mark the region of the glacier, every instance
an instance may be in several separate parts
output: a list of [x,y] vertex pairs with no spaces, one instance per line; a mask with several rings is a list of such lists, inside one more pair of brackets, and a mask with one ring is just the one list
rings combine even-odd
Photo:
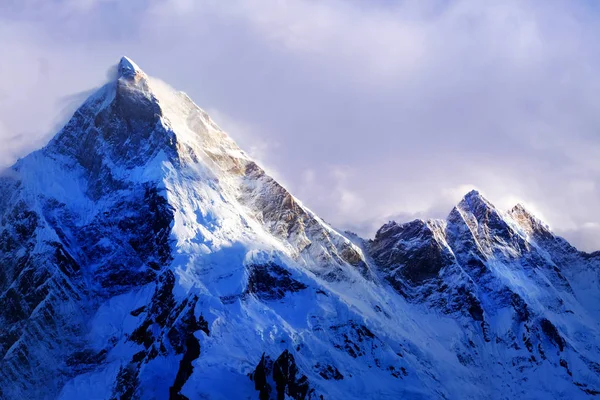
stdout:
[[317,216],[261,168],[187,95],[148,75],[126,56],[117,65],[117,76],[88,98],[59,133],[43,148],[23,158],[0,175],[0,326],[0,399],[443,399],[586,398],[600,395],[600,252],[586,253],[577,250],[519,204],[507,211],[499,210],[476,190],[465,195],[444,220],[418,220],[402,224],[387,222],[370,241],[336,229]]

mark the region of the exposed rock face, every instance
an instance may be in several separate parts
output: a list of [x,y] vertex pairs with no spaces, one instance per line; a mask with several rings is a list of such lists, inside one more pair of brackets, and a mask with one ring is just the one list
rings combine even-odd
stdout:
[[319,375],[323,378],[327,380],[333,379],[337,380],[341,380],[345,378],[344,377],[336,367],[331,365],[322,365],[318,362],[315,366],[315,368],[319,373]]
[[445,220],[385,224],[370,242],[335,230],[311,212],[245,154],[189,97],[148,76],[126,57],[119,64],[117,78],[92,95],[45,148],[26,156],[0,178],[0,313],[0,399],[221,399],[254,398],[265,399],[492,398],[556,398],[594,395],[600,392],[600,253],[586,254],[576,250],[521,206],[502,213],[477,192],[468,193]]
[[[300,206],[290,193],[285,190],[282,186],[269,176],[253,161],[246,165],[245,174],[248,179],[243,181],[241,201],[256,210],[256,217],[262,222],[273,235],[286,239],[295,247],[302,258],[310,260],[316,260],[320,263],[331,266],[348,263],[364,273],[366,264],[359,250],[349,240],[338,233],[325,227],[322,221],[308,210]],[[313,270],[327,279],[338,279],[343,272],[330,268],[324,270]],[[320,246],[312,246],[312,242],[318,242]]]
[[265,264],[257,264],[249,266],[250,274],[248,281],[248,292],[256,295],[260,298],[266,300],[271,300],[282,299],[286,293],[293,293],[307,288],[306,285],[292,278],[290,272],[274,263],[270,262]]
[[434,233],[438,228],[420,220],[401,225],[391,222],[383,226],[377,233],[375,238],[370,247],[370,252],[375,262],[388,272],[386,277],[395,288],[402,293],[406,293],[405,284],[416,288],[425,282],[437,277],[442,269],[453,263],[453,258],[449,248],[437,240]]
[[251,375],[251,379],[255,382],[255,389],[259,391],[259,400],[269,400],[271,399],[284,400],[287,398],[298,400],[311,399],[316,399],[315,391],[311,388],[307,377],[299,372],[294,357],[288,350],[284,350],[278,358],[273,362],[270,357],[263,354],[260,361],[255,370]]

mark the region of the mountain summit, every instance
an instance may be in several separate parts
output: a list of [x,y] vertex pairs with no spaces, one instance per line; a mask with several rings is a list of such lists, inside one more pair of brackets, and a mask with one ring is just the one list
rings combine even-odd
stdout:
[[137,76],[144,76],[145,74],[129,57],[123,56],[120,61],[117,67],[118,75],[119,78],[124,78],[131,79]]
[[577,398],[600,394],[600,349],[596,339],[600,333],[600,255],[579,252],[520,206],[503,213],[477,192],[468,193],[446,219],[385,224],[371,241],[350,237],[325,223],[264,171],[186,95],[145,74],[134,62],[124,56],[117,66],[118,75],[89,98],[47,146],[23,158],[0,179],[0,298],[4,306],[0,313],[0,398],[5,399],[285,399],[313,399],[446,398],[450,399]]

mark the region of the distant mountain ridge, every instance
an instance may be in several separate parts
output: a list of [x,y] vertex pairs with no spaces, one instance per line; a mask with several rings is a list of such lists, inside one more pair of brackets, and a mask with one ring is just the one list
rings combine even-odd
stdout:
[[520,205],[503,213],[476,191],[469,192],[445,219],[384,224],[371,241],[337,231],[303,205],[255,163],[188,96],[145,74],[133,61],[125,57],[117,65],[118,76],[89,97],[47,146],[18,161],[0,181],[0,326],[0,399],[379,399],[383,398],[440,399],[586,398],[600,393],[600,253],[581,253]]

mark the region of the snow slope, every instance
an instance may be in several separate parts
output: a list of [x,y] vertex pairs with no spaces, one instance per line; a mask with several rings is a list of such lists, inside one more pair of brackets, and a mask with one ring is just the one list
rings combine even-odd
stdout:
[[118,66],[118,77],[89,98],[46,147],[20,160],[0,177],[0,290],[3,307],[0,318],[0,399],[93,399],[275,399],[494,398],[582,398],[600,393],[599,305],[600,254],[581,254],[520,206],[506,213],[498,210],[478,193],[469,193],[444,221],[416,221],[401,225],[389,222],[369,241],[337,231],[309,210],[251,160],[188,96],[147,75],[132,61],[123,57]]

